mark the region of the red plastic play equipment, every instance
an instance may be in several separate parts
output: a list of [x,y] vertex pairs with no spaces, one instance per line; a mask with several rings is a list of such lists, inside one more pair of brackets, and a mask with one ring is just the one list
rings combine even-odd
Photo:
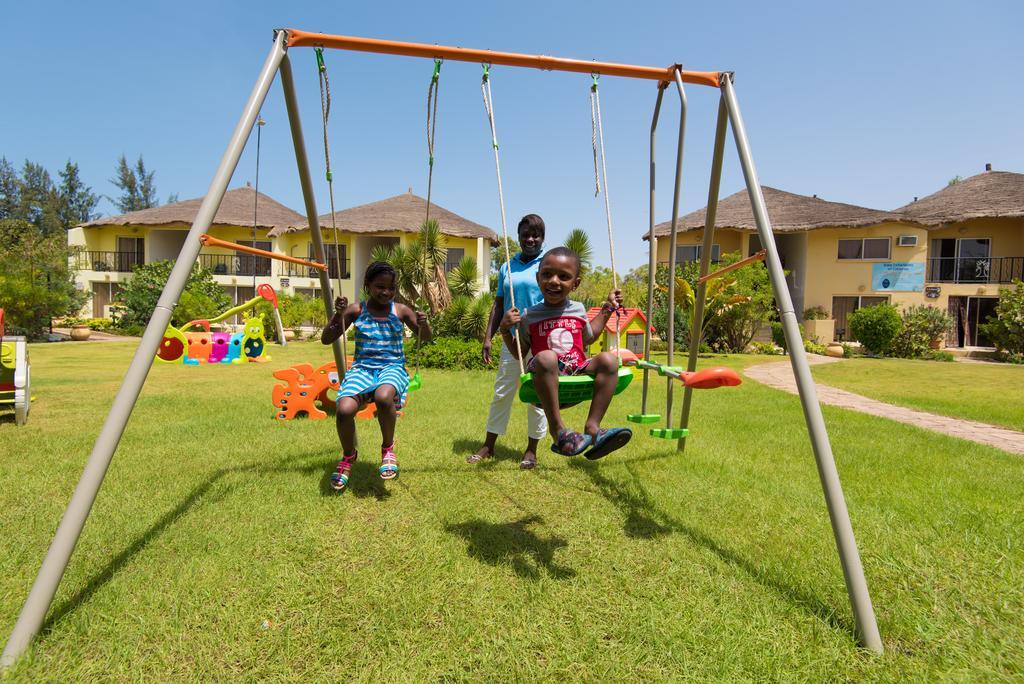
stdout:
[[742,381],[738,373],[734,369],[723,367],[713,367],[694,372],[680,372],[678,378],[687,387],[695,389],[714,389],[725,386],[739,386]]

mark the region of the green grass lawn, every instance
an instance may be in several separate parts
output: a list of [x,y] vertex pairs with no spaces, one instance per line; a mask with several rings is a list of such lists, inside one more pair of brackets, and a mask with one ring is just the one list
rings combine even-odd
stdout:
[[944,363],[931,361],[884,358],[854,358],[843,362],[811,367],[816,381],[882,401],[943,415],[979,421],[1024,431],[1024,366],[1010,364],[960,363]]
[[[1020,457],[872,417],[824,408],[887,652],[879,658],[856,648],[848,602],[798,398],[754,383],[699,394],[685,457],[670,444],[639,435],[626,449],[596,463],[541,453],[538,470],[522,473],[516,466],[526,427],[520,408],[496,461],[473,468],[462,461],[482,438],[492,375],[428,371],[397,431],[401,478],[385,484],[376,475],[376,423],[359,422],[363,451],[349,492],[337,497],[327,485],[339,449],[331,421],[275,422],[269,400],[272,368],[330,357],[319,344],[293,344],[262,366],[154,366],[38,641],[8,681],[349,680],[825,680],[1018,679],[1024,675],[1024,558],[1019,521],[1024,517],[1024,461]],[[6,640],[129,361],[132,343],[68,343],[31,347],[36,401],[26,428],[0,422],[0,633]],[[639,406],[639,381],[613,404],[611,424]],[[763,357],[706,360],[743,367]],[[661,405],[665,380],[654,380]]]

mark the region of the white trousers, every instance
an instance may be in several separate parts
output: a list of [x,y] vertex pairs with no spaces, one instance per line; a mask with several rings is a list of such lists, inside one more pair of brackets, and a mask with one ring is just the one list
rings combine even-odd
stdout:
[[[494,386],[494,392],[490,407],[486,431],[500,436],[506,433],[513,406],[517,401],[520,371],[517,357],[501,342],[500,349],[499,365]],[[530,438],[542,439],[547,435],[548,429],[547,419],[542,408],[527,403],[528,433]]]

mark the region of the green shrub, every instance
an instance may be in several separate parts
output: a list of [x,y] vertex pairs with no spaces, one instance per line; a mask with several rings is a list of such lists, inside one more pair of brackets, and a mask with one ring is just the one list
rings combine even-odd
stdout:
[[[418,359],[420,367],[429,368],[479,370],[496,368],[496,362],[487,367],[482,361],[482,343],[478,340],[467,340],[449,337],[440,337],[420,346]],[[412,338],[406,341],[406,352],[407,364],[411,369],[417,362],[416,339]],[[494,353],[493,358],[497,360],[498,354]]]
[[754,341],[749,346],[749,351],[754,354],[769,355],[781,355],[785,352],[774,344],[774,343]]
[[449,305],[432,318],[430,322],[434,334],[439,337],[450,337],[468,340],[475,340],[482,341],[485,334],[493,302],[493,296],[486,292],[475,299],[464,295],[454,297]]
[[1020,365],[1024,365],[1024,353],[1010,353],[999,351],[997,351],[995,359],[1001,362]]
[[[123,285],[118,296],[120,305],[115,323],[118,327],[140,326],[145,327],[153,312],[173,267],[173,261],[165,260],[148,263],[135,267],[132,278]],[[211,271],[197,264],[190,275],[179,302],[185,301],[188,308],[182,310],[183,314],[194,313],[198,308],[200,301],[204,307],[209,303],[213,303],[210,315],[200,317],[210,317],[231,307],[231,301],[224,289],[214,281]],[[194,319],[179,314],[177,306],[171,319],[174,325],[180,325]],[[196,297],[189,304],[185,296],[185,292]],[[207,299],[199,299],[200,295]]]
[[826,355],[826,346],[805,338],[804,343],[805,352],[821,355]]
[[921,359],[945,362],[952,362],[956,359],[953,354],[949,352],[941,350],[934,350],[930,349],[922,354]]
[[925,358],[931,348],[932,341],[942,340],[951,328],[953,324],[951,317],[944,311],[936,307],[928,305],[916,305],[909,307],[902,312],[901,328],[892,342],[890,353],[894,356],[906,358]]
[[804,320],[823,320],[828,319],[829,315],[821,306],[817,306],[806,309],[803,315]]
[[841,344],[843,351],[843,358],[850,358],[854,356],[854,346],[844,342]]
[[207,320],[216,316],[222,311],[217,308],[218,303],[213,300],[208,294],[200,290],[186,290],[182,294],[172,316],[172,323],[177,326],[183,325],[191,320]]
[[650,347],[652,352],[666,352],[668,348],[668,344],[667,341],[659,339],[652,339],[650,343]]
[[[785,352],[788,351],[786,343],[783,325],[780,321],[773,321],[771,324],[772,336],[773,342]],[[798,324],[798,328],[802,339],[806,340],[806,332],[802,324]]]
[[900,330],[902,325],[902,320],[896,307],[887,303],[861,308],[852,313],[849,318],[849,325],[852,335],[863,345],[866,350],[875,355],[884,355],[889,351],[893,341]]
[[999,288],[999,299],[995,313],[995,318],[990,318],[988,323],[983,324],[978,327],[992,339],[998,350],[1008,355],[1024,355],[1024,282],[1016,279],[1010,288]]

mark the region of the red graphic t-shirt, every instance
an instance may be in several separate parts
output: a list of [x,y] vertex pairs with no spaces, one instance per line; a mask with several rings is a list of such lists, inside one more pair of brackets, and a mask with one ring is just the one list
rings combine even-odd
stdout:
[[567,300],[563,305],[554,307],[542,302],[526,309],[521,322],[521,334],[525,335],[530,345],[531,353],[535,356],[541,351],[550,350],[556,353],[563,371],[571,371],[583,365],[587,358],[584,349],[584,331],[589,329],[585,306],[579,302]]

